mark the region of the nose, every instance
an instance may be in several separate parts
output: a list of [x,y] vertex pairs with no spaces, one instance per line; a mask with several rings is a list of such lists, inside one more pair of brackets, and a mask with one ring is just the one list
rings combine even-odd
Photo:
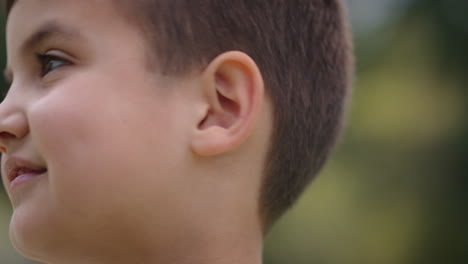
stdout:
[[25,113],[21,111],[20,107],[14,105],[6,99],[0,104],[0,151],[4,153],[8,153],[16,142],[23,138],[29,131],[28,125]]

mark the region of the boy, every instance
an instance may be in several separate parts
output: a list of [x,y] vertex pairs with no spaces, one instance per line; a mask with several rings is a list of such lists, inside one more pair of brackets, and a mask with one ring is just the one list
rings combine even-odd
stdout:
[[73,263],[256,264],[261,263],[262,241],[270,226],[291,206],[325,161],[339,133],[350,74],[350,43],[339,0],[206,0],[200,1],[176,0],[17,0],[6,1],[7,19],[7,77],[12,84],[0,108],[0,140],[3,180],[14,210],[10,227],[10,237],[15,248],[26,257],[47,263]]

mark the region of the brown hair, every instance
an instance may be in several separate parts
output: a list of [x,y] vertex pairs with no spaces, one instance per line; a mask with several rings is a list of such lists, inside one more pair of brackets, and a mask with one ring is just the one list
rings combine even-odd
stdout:
[[[156,64],[167,74],[181,74],[194,69],[200,69],[221,53],[231,50],[239,50],[251,56],[258,64],[274,108],[274,129],[262,187],[260,201],[265,230],[291,206],[324,164],[339,135],[342,126],[346,98],[350,87],[350,78],[352,71],[351,44],[341,0],[132,0],[114,0],[130,20],[138,24],[148,39],[152,49],[149,53],[157,56]],[[6,0],[7,14],[15,0]]]

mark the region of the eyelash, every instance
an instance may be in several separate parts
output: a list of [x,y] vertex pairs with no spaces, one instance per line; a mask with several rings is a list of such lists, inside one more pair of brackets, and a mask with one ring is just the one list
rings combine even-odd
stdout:
[[[39,76],[44,77],[51,72],[57,69],[58,68],[71,64],[72,63],[67,60],[54,55],[46,54],[36,54],[41,67],[41,72]],[[61,62],[57,65],[56,63],[54,66],[53,62]]]

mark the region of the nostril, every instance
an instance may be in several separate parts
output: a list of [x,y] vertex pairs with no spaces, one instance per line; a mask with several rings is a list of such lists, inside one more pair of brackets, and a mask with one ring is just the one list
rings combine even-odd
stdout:
[[6,153],[7,151],[7,147],[5,146],[9,143],[8,142],[18,137],[10,133],[6,132],[0,132],[0,151],[2,153]]
[[16,136],[8,132],[0,132],[0,140],[4,140],[15,139],[16,137]]

